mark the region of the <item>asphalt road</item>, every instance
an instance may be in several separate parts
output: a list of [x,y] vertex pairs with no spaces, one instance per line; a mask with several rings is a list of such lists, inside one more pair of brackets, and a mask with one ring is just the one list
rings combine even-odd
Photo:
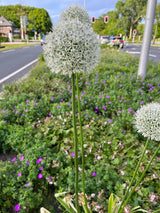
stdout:
[[[139,56],[140,58],[141,49],[142,45],[135,44],[129,43],[127,46],[120,50],[123,52],[124,52],[135,55],[135,56]],[[152,61],[160,63],[160,47],[154,46],[150,46],[149,59],[153,60]]]
[[35,46],[31,46],[20,48],[3,51],[0,52],[0,90],[1,88],[3,83],[9,83],[20,78],[30,71],[33,65],[34,66],[36,64],[38,56],[42,53],[42,47],[39,45],[33,45]]

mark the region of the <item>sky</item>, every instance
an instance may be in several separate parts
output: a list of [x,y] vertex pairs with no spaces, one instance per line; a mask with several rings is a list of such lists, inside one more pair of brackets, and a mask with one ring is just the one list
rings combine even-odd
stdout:
[[117,1],[118,0],[0,0],[0,5],[4,6],[5,5],[10,5],[23,4],[21,5],[31,6],[39,8],[44,8],[49,14],[52,21],[52,23],[54,23],[58,20],[60,13],[70,5],[75,3],[84,6],[84,1],[85,3],[86,10],[87,10],[90,17],[95,16],[93,17],[97,18],[101,15],[107,12],[115,9],[115,5]]
[[[61,12],[65,9],[72,4],[79,4],[83,6],[85,2],[86,11],[87,10],[90,17],[95,16],[93,17],[97,18],[101,15],[107,13],[108,11],[115,10],[115,5],[118,0],[0,0],[0,5],[4,6],[5,5],[12,5],[21,4],[26,6],[30,6],[38,8],[44,8],[49,14],[53,24],[57,21]],[[157,1],[160,2],[160,0]]]

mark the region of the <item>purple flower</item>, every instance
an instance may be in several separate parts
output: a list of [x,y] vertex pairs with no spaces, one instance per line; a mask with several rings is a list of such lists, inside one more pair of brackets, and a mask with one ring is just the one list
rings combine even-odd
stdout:
[[118,111],[118,113],[121,113],[121,111]]
[[106,83],[106,81],[103,81],[103,83]]
[[74,151],[72,154],[71,152],[71,157],[74,157],[75,155]]
[[132,111],[133,114],[135,114],[135,111]]
[[85,92],[83,92],[82,95],[85,95]]
[[124,131],[121,133],[126,134],[126,132]]
[[29,111],[27,110],[29,109],[25,109],[25,112]]
[[106,98],[110,98],[110,96],[106,96]]
[[122,84],[118,85],[121,87],[122,87]]
[[72,103],[68,103],[68,106],[72,105],[70,104]]
[[26,100],[26,103],[30,101]]
[[30,182],[26,184],[25,187],[28,187],[30,184]]
[[19,211],[20,209],[20,205],[16,205],[15,207],[15,211]]
[[21,115],[22,116],[24,116],[23,112]]
[[53,179],[52,176],[48,177],[52,180]]
[[110,104],[111,104],[111,102],[107,103]]
[[60,108],[60,105],[57,105],[57,108]]
[[140,94],[143,95],[143,93]]
[[29,165],[30,162],[28,161],[27,160],[26,165]]
[[92,176],[96,176],[96,172],[92,172]]
[[152,99],[152,97],[149,98]]
[[7,123],[7,120],[4,120],[5,123]]
[[11,160],[12,162],[16,161],[16,158],[14,158]]
[[95,82],[96,85],[98,82]]
[[20,161],[23,161],[24,157],[25,156],[21,156],[20,159]]
[[18,112],[20,111],[16,111],[16,114],[20,113]]
[[23,174],[20,173],[18,173],[18,177],[19,177]]
[[43,169],[43,166],[39,168],[40,171],[44,170]]
[[128,109],[129,112],[133,111],[131,110],[133,109]]
[[108,122],[112,122],[112,120],[108,120]]
[[87,104],[87,101],[84,101],[85,104]]
[[97,113],[97,111],[94,112]]
[[40,174],[38,175],[38,179],[40,179],[44,176],[41,174]]
[[59,100],[62,102],[63,102],[63,99]]
[[51,101],[54,101],[54,98],[51,98]]
[[51,116],[51,113],[47,114],[50,116]]
[[72,93],[72,91],[69,92]]
[[38,164],[44,159],[40,158],[35,162]]
[[88,114],[84,115],[87,117],[88,117]]
[[104,105],[103,108],[105,111],[107,109]]

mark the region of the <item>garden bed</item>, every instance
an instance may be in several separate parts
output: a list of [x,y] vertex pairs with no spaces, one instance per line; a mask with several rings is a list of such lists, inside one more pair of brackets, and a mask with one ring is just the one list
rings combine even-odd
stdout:
[[[73,141],[71,89],[71,79],[66,76],[60,76],[50,72],[43,60],[42,55],[37,66],[25,80],[9,85],[7,84],[3,86],[3,99],[0,100],[0,112],[1,163],[0,173],[1,189],[0,202],[1,212],[6,213],[14,211],[15,205],[20,205],[20,212],[38,212],[42,206],[52,212],[58,212],[55,207],[54,193],[67,191],[74,194],[74,156]],[[134,125],[134,113],[142,106],[147,103],[154,102],[160,102],[160,64],[149,62],[146,81],[136,80],[138,67],[138,59],[123,53],[117,51],[103,49],[99,64],[92,74],[88,75],[81,75],[79,81],[83,129],[85,148],[85,154],[86,192],[88,199],[94,212],[104,212],[107,207],[107,200],[112,192],[120,198],[122,198],[135,169],[136,165],[144,146],[146,139],[136,132]],[[128,204],[133,207],[139,205],[144,209],[153,211],[160,208],[159,187],[160,189],[160,153],[158,153],[144,180]],[[137,178],[141,173],[152,155],[158,144],[154,141],[150,141],[148,149],[143,162],[138,173]],[[81,156],[79,156],[79,163],[81,163]],[[81,165],[79,171],[81,178]],[[82,186],[79,182],[80,188],[82,192]]]

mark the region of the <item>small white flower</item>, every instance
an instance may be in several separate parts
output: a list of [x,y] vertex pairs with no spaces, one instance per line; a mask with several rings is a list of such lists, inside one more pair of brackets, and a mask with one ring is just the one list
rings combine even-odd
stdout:
[[[52,31],[46,37],[46,43],[43,47],[44,51],[44,57],[48,66],[52,72],[58,73],[64,75],[69,74],[70,76],[74,73],[87,73],[91,72],[93,68],[97,65],[99,56],[100,54],[99,43],[96,37],[97,37],[93,30],[90,23],[79,18],[79,14],[74,14],[73,18],[63,20],[63,14],[62,17],[53,27]],[[85,9],[83,9],[84,13],[85,15]],[[65,17],[65,11],[64,14]]]
[[90,20],[90,18],[87,12],[84,7],[81,7],[83,6],[76,4],[72,4],[74,5],[69,6],[67,9],[62,12],[60,16],[60,20],[66,21],[67,20],[75,19],[76,18],[80,21],[84,23],[88,23],[92,22]]
[[135,122],[134,120],[135,126],[136,128],[139,133],[142,133],[143,136],[151,139],[152,140],[160,141],[160,104],[158,103],[150,103],[141,107],[135,114]]

